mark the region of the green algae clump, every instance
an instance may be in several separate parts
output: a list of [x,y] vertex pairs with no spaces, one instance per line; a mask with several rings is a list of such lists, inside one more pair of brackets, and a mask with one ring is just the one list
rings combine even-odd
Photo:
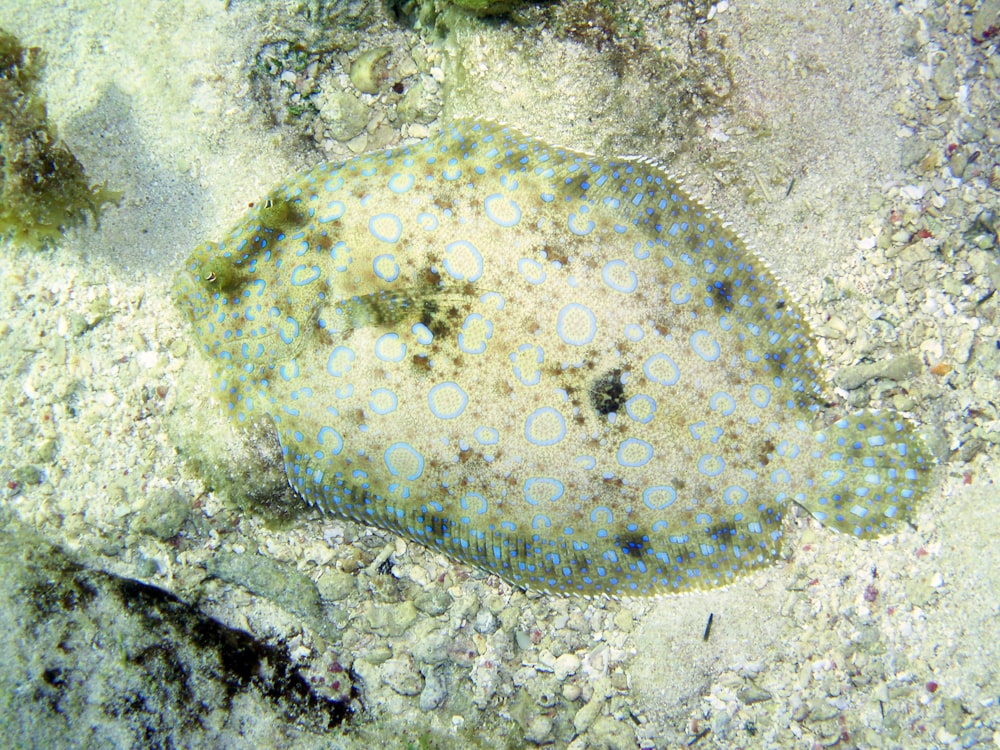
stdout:
[[517,0],[452,0],[452,4],[469,12],[480,15],[500,15],[508,12],[513,8],[521,3]]
[[90,185],[78,160],[57,137],[54,128],[48,123],[44,101],[33,92],[44,63],[44,57],[40,48],[24,48],[16,37],[0,29],[0,237],[10,237],[15,243],[34,249],[55,244],[65,231],[85,221],[88,214],[97,219],[104,204],[118,202],[122,193],[107,189],[106,185]]

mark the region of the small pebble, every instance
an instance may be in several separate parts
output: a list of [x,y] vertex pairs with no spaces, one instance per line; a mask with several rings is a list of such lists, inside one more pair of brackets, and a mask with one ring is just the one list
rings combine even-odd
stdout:
[[772,700],[772,694],[768,691],[753,685],[749,685],[738,691],[738,697],[740,701],[747,705]]
[[477,614],[473,626],[476,631],[484,635],[489,635],[495,632],[499,625],[498,619],[489,609],[483,608]]
[[439,669],[431,667],[426,667],[420,671],[424,678],[424,685],[419,697],[419,708],[423,711],[430,711],[436,708],[442,704],[448,695],[446,685]]
[[412,656],[419,663],[433,665],[440,664],[448,660],[449,654],[448,646],[451,640],[448,634],[442,631],[437,631],[422,637],[416,638],[412,650]]
[[594,696],[582,707],[576,713],[573,721],[575,730],[578,734],[584,732],[592,725],[603,709],[606,702],[605,694],[595,691]]
[[402,658],[394,658],[386,661],[381,668],[382,682],[396,692],[402,695],[411,696],[421,693],[424,686],[424,678],[415,668],[411,660]]
[[413,602],[416,609],[429,615],[434,616],[440,615],[446,612],[451,604],[452,598],[450,594],[445,590],[439,587],[430,587],[429,590],[422,591],[414,598]]
[[535,744],[543,744],[548,741],[553,727],[552,720],[547,716],[541,715],[533,718],[528,727],[525,733],[526,740]]
[[554,662],[553,669],[556,679],[563,682],[567,677],[576,673],[579,668],[581,663],[579,658],[574,653],[567,653],[558,657]]
[[180,492],[173,488],[155,490],[149,493],[149,500],[145,509],[137,516],[134,528],[140,533],[151,535],[161,540],[165,541],[174,537],[179,533],[190,515],[190,504]]

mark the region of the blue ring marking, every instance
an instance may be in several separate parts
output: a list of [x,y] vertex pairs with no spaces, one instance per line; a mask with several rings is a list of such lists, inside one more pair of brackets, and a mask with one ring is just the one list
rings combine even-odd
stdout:
[[[472,243],[465,240],[459,240],[446,245],[445,250],[447,254],[456,253],[452,258],[445,258],[443,265],[445,270],[456,280],[474,282],[480,278],[483,272],[483,261],[482,256],[478,250]],[[463,275],[451,267],[451,260],[459,260],[458,255],[459,251],[472,259],[476,266],[475,270],[467,275]]]
[[[493,324],[491,321],[484,319],[482,315],[478,313],[470,313],[466,318],[458,335],[458,343],[459,347],[464,353],[473,354],[482,354],[487,348],[487,341],[492,338],[493,332]],[[478,347],[474,349],[467,346],[465,342],[466,332],[471,326],[478,321],[482,321],[485,328],[485,334],[480,342]]]
[[[671,358],[664,353],[658,353],[653,355],[646,360],[643,365],[643,372],[647,379],[660,385],[669,386],[675,385],[680,380],[680,372],[677,366]],[[656,374],[653,368],[660,369],[665,368],[669,371],[665,373]]]
[[605,523],[609,525],[613,522],[613,512],[606,506],[600,506],[593,509],[590,515],[590,519],[591,523],[597,523],[597,519],[598,515],[605,515],[606,519]]
[[372,262],[373,272],[382,280],[388,282],[392,282],[399,276],[400,268],[393,255],[389,254],[383,254],[375,257]]
[[501,185],[502,185],[512,191],[517,189],[519,186],[518,180],[513,177],[513,171],[509,175],[501,174],[500,179]]
[[341,377],[347,374],[351,369],[356,357],[355,353],[352,349],[342,346],[337,346],[329,356],[326,368],[328,374],[334,377]]
[[725,461],[721,456],[717,456],[710,454],[703,454],[698,461],[698,469],[700,473],[710,477],[717,476],[725,469]]
[[536,514],[532,520],[532,528],[535,529],[539,528],[540,525],[544,525],[545,528],[549,528],[551,526],[551,522],[548,516],[543,514]]
[[568,228],[576,235],[583,236],[588,234],[593,231],[596,225],[592,220],[587,219],[585,224],[580,227],[576,226],[578,220],[578,216],[582,215],[583,211],[579,214],[575,213],[571,213],[568,219],[567,224]]
[[[518,360],[518,353],[510,353],[509,358],[514,364],[512,369],[514,374],[523,385],[532,386],[539,383],[541,374],[540,367],[536,367],[532,373],[530,378],[526,377],[526,373],[521,371],[521,367],[517,364]],[[518,348],[518,352],[523,352],[534,349],[536,355],[535,360],[535,364],[540,366],[544,358],[544,353],[541,347],[529,344],[523,344]]]
[[306,277],[301,277],[302,273],[308,270],[304,264],[300,264],[293,269],[290,278],[290,282],[292,286],[304,286],[318,279],[321,274],[321,269],[317,266],[312,266],[310,275]]
[[[501,227],[512,227],[519,223],[521,216],[521,210],[517,202],[512,199],[506,199],[506,206],[497,202],[505,201],[504,195],[495,192],[484,200],[484,208],[487,217]],[[502,218],[505,208],[507,213],[512,213],[512,217],[508,218]],[[498,209],[498,213],[494,213],[494,209]]]
[[728,505],[742,505],[748,498],[748,491],[739,485],[731,485],[724,490],[723,495],[724,502]]
[[[468,396],[459,385],[451,381],[447,381],[436,385],[428,391],[428,405],[433,415],[440,419],[454,419],[461,415],[468,403]],[[435,404],[436,399],[441,397],[454,399],[457,395],[459,403],[451,406],[450,411],[439,410]]]
[[625,335],[630,341],[637,342],[643,339],[645,334],[641,326],[634,324],[627,324],[624,329]]
[[670,506],[676,501],[677,495],[673,487],[666,485],[659,485],[646,488],[643,492],[643,500],[645,505],[652,510],[662,510]]
[[290,324],[292,328],[290,334],[286,334],[286,330],[284,326],[278,329],[279,337],[284,344],[289,344],[296,339],[299,333],[299,326],[298,321],[289,315],[284,322]]
[[387,468],[393,476],[400,476],[400,469],[394,465],[394,455],[398,453],[403,454],[408,454],[411,458],[415,458],[417,462],[416,468],[412,470],[411,474],[404,475],[406,479],[413,481],[417,479],[421,476],[424,466],[424,460],[423,456],[407,443],[403,442],[392,443],[385,451],[383,458]]
[[[394,411],[398,405],[398,398],[394,392],[385,388],[376,388],[371,391],[369,405],[376,414],[381,415],[385,415]],[[388,399],[388,403],[380,406],[377,402]]]
[[[617,259],[606,262],[602,270],[602,278],[605,284],[614,290],[623,293],[632,293],[637,287],[637,275],[623,260]],[[629,279],[623,283],[614,279],[614,274],[620,269],[624,269]]]
[[324,446],[332,455],[338,455],[341,451],[343,447],[343,439],[339,432],[329,426],[324,426],[319,431],[317,435],[317,439],[320,445]]
[[732,396],[726,392],[718,391],[711,396],[709,402],[709,407],[714,411],[719,410],[723,416],[730,416],[736,409],[736,403]]
[[[585,305],[578,303],[571,303],[564,306],[560,311],[557,317],[557,333],[564,342],[571,345],[580,346],[588,344],[595,338],[597,330],[597,320],[593,312]],[[589,330],[577,332],[576,337],[571,337],[565,329],[568,325],[566,319],[570,314],[578,319],[581,314],[585,319]],[[574,320],[574,323],[583,323],[583,320]]]
[[770,475],[771,482],[775,484],[786,484],[790,482],[791,478],[789,472],[784,469],[777,469],[772,471]]
[[696,354],[707,362],[712,362],[719,358],[720,354],[720,347],[718,341],[713,337],[706,330],[702,329],[694,332],[689,339],[690,345]]
[[469,500],[479,500],[479,507],[477,514],[482,515],[487,513],[488,509],[488,502],[480,493],[470,492],[462,497],[460,502],[462,509],[469,510]]
[[[645,441],[634,438],[628,438],[620,444],[617,454],[617,459],[619,464],[625,467],[633,468],[642,466],[649,462],[653,456],[654,452],[652,445]],[[625,459],[626,451],[634,450],[637,449],[641,450],[644,453],[631,461]]]
[[596,465],[596,460],[594,457],[586,455],[581,455],[574,458],[574,461],[580,465],[585,471],[591,471]]
[[[560,499],[564,493],[564,485],[558,480],[546,477],[533,477],[528,479],[524,482],[522,490],[525,501],[530,505],[535,506],[541,500],[546,500],[550,502],[555,502]],[[536,487],[541,490],[544,494],[540,496],[534,494]]]
[[493,428],[484,426],[480,426],[475,429],[473,433],[474,438],[482,445],[496,445],[499,441],[499,432]]
[[327,223],[338,220],[343,217],[346,211],[346,207],[344,203],[340,201],[331,201],[327,204],[327,208],[332,210],[331,212],[317,218],[317,221],[321,224]]
[[388,184],[389,189],[394,193],[399,194],[405,193],[411,189],[415,183],[415,176],[411,173],[396,173],[389,179]]
[[439,221],[435,215],[427,212],[422,212],[417,215],[417,222],[420,227],[426,231],[434,231],[439,225]]
[[800,447],[796,444],[790,444],[787,440],[783,440],[776,448],[776,453],[780,456],[791,458],[797,458],[800,452]]
[[334,268],[340,272],[344,272],[354,259],[350,256],[351,250],[344,241],[338,241],[330,250],[330,256],[337,264]]
[[328,179],[324,184],[324,189],[328,192],[334,192],[340,189],[344,185],[344,181],[342,177],[336,176],[338,177]]
[[827,480],[829,485],[835,485],[844,479],[846,475],[844,471],[840,470],[828,470],[823,471],[822,477]]
[[671,287],[670,294],[670,299],[672,303],[679,305],[687,303],[692,298],[689,292],[684,291],[682,296],[680,293],[683,289],[682,285],[678,282]]
[[[374,352],[377,358],[382,361],[396,363],[401,361],[405,356],[407,347],[405,343],[400,341],[397,333],[385,333],[376,340],[374,347]],[[395,349],[395,354],[393,355],[393,349]]]
[[753,403],[760,408],[767,408],[769,404],[771,396],[770,390],[765,385],[756,384],[751,386],[749,395]]
[[[503,309],[505,305],[505,301],[502,295],[496,292],[488,292],[481,296],[479,301],[483,304],[495,304],[495,308],[498,312]],[[497,300],[494,302],[494,297]]]
[[[647,395],[643,394],[639,394],[629,399],[626,403],[626,412],[630,418],[641,424],[647,424],[654,418],[656,410],[656,401]],[[640,411],[639,407],[640,403],[646,406]]]
[[[525,421],[525,437],[531,443],[538,446],[550,446],[555,444],[562,440],[565,435],[565,423],[561,414],[555,409],[551,407],[543,407],[533,412]],[[557,436],[541,439],[532,436],[532,432],[536,419],[547,419]]]
[[279,374],[287,383],[299,375],[299,368],[297,360],[293,359],[286,365],[279,366]]
[[401,235],[403,227],[402,223],[399,217],[394,214],[388,213],[381,213],[373,216],[369,219],[368,226],[369,232],[377,239],[388,244],[392,244],[398,241]]
[[519,272],[530,284],[537,285],[543,283],[546,279],[546,274],[542,265],[536,261],[528,258],[522,258],[518,260],[517,267]]
[[416,323],[411,328],[411,332],[416,338],[418,343],[422,345],[429,345],[433,340],[433,333],[423,323]]
[[448,181],[452,181],[456,180],[460,178],[462,174],[462,170],[457,167],[450,170],[448,169],[444,169],[440,172],[443,179]]

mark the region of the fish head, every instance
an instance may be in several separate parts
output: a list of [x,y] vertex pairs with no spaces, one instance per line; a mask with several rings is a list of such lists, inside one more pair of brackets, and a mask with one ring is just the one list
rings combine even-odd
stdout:
[[193,325],[196,337],[204,352],[211,357],[240,361],[251,366],[273,367],[274,362],[293,356],[302,345],[302,334],[315,325],[317,313],[329,285],[320,267],[306,260],[311,243],[305,238],[309,223],[309,216],[299,210],[299,199],[279,187],[266,197],[226,239],[218,243],[208,242],[198,247],[186,260],[174,281],[173,296]]

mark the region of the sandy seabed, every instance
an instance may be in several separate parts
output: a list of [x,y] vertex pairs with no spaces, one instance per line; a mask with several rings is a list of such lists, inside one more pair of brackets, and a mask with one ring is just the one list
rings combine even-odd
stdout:
[[[974,41],[973,27],[996,3],[854,3],[849,10],[790,2],[730,2],[693,11],[688,3],[622,3],[611,20],[532,5],[517,22],[452,18],[447,36],[414,28],[365,3],[0,2],[0,26],[48,54],[42,88],[50,118],[93,180],[125,192],[121,204],[53,250],[34,254],[5,244],[0,253],[0,458],[3,584],[0,596],[0,732],[13,747],[353,747],[552,746],[561,747],[1000,747],[997,475],[998,261],[995,228],[1000,134],[995,40]],[[587,601],[531,596],[384,533],[287,507],[273,441],[239,442],[209,399],[211,377],[168,293],[172,276],[196,244],[219,235],[276,182],[306,165],[427,135],[440,120],[460,113],[500,118],[553,141],[596,152],[643,154],[666,163],[743,233],[799,300],[834,374],[915,355],[919,370],[894,380],[888,367],[841,394],[853,405],[896,405],[924,426],[942,466],[910,529],[870,543],[844,538],[793,512],[785,523],[789,560],[723,589],[653,600]],[[378,45],[393,50],[385,65],[428,98],[408,120],[389,77],[372,95],[353,90],[349,62]],[[361,131],[340,140],[327,104],[347,91],[365,106]],[[288,515],[278,522],[233,492],[242,482]],[[312,117],[286,118],[297,89],[313,97]],[[321,31],[321,10],[343,14],[341,34]],[[586,20],[640,33],[640,41],[616,39]],[[276,72],[261,61],[303,62]],[[579,2],[581,14],[608,5]]]

